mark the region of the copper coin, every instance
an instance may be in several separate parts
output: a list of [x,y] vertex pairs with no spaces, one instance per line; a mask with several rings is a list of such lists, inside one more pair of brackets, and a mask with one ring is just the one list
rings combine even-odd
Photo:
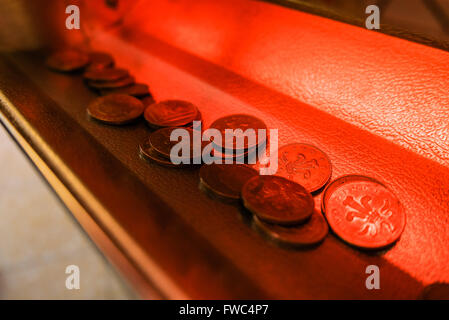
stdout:
[[127,70],[116,68],[106,68],[104,69],[96,69],[86,70],[84,74],[84,78],[88,80],[99,81],[116,81],[126,77],[130,75],[129,74]]
[[253,217],[253,225],[275,242],[288,246],[304,248],[316,245],[322,242],[328,233],[328,226],[326,221],[321,212],[315,211],[306,223],[296,226],[282,226],[263,222],[256,216]]
[[77,50],[66,49],[61,51],[56,52],[49,56],[45,64],[50,68],[57,71],[65,72],[69,72],[73,71],[78,70],[85,67],[89,62],[89,56],[85,53],[81,52]]
[[147,140],[139,145],[139,150],[142,157],[147,160],[158,164],[163,166],[172,167],[183,167],[186,165],[181,164],[177,165],[171,162],[170,160],[163,156],[159,153],[153,148],[152,147],[148,139]]
[[423,289],[422,297],[421,298],[425,300],[449,300],[449,283],[438,282],[430,285],[429,285]]
[[[175,141],[171,141],[170,138],[173,131],[177,129],[186,130],[188,134],[189,138],[186,148],[188,148],[189,152],[188,156],[179,155],[180,159],[192,159],[194,156],[193,131],[191,128],[183,127],[169,127],[165,128],[159,129],[151,133],[149,137],[149,141],[152,147],[159,153],[166,158],[170,158],[172,148],[176,145],[182,146],[178,144],[183,142],[181,141],[187,141],[180,138]],[[197,157],[201,158],[201,153],[205,142],[200,141],[200,148]]]
[[[265,123],[261,120],[253,116],[245,114],[234,114],[224,117],[220,118],[216,120],[211,124],[210,128],[214,128],[220,131],[222,135],[222,140],[220,144],[215,144],[219,147],[225,149],[247,149],[258,146],[258,136],[259,138],[258,130],[263,129],[267,130]],[[249,129],[254,130],[254,141],[249,141],[249,139],[245,138],[245,131]],[[225,130],[237,130],[241,128],[241,133],[235,133],[232,135],[226,135]],[[243,146],[241,147],[237,145],[237,141],[243,141]]]
[[368,177],[356,175],[347,175],[339,178],[328,185],[324,192],[322,204],[322,208],[329,224],[335,234],[348,243],[357,247],[368,249],[377,249],[384,248],[392,244],[399,239],[405,227],[406,221],[406,216],[399,201],[395,195],[381,183],[374,179]]
[[140,100],[130,96],[124,95],[109,95],[104,97],[99,97],[90,103],[87,109],[89,115],[97,120],[110,124],[116,124],[116,125],[128,123],[136,119],[141,116],[144,110],[144,107]]
[[144,104],[145,108],[154,103],[155,103],[155,101],[152,95],[149,92],[149,94],[143,97],[139,97],[142,103]]
[[214,193],[222,197],[236,200],[240,199],[243,186],[249,179],[258,175],[257,171],[246,165],[242,164],[215,164],[214,163],[207,165],[203,165],[200,170],[200,180],[202,184]]
[[248,150],[221,150],[224,152],[220,152],[215,149],[213,149],[212,153],[214,157],[214,158],[218,158],[221,159],[222,163],[228,164],[232,163],[241,164],[249,164],[251,160],[255,162],[257,158],[257,148],[252,148]]
[[314,207],[314,201],[311,194],[305,188],[298,184],[282,177],[265,175],[263,176],[257,176],[247,181],[242,190],[242,196],[245,207],[262,220],[266,222],[284,225],[291,225],[303,223],[312,215]]
[[183,126],[187,125],[197,118],[198,109],[194,105],[188,102],[180,100],[168,100],[157,103],[151,105],[146,108],[144,116],[149,125],[156,128],[165,127],[176,127]]
[[113,57],[109,54],[104,52],[95,51],[89,53],[90,63],[88,67],[88,69],[102,69],[106,68],[111,67],[114,65],[114,61]]
[[278,152],[278,170],[276,174],[278,175],[294,181],[305,187],[310,192],[314,192],[322,188],[330,179],[332,171],[332,167],[330,161],[324,152],[314,146],[306,144],[294,143],[281,147]]
[[149,90],[148,85],[140,83],[135,83],[130,85],[114,88],[101,90],[101,94],[103,95],[114,94],[125,94],[136,97],[142,97],[146,96],[150,94]]
[[88,86],[97,89],[114,89],[129,86],[133,84],[135,80],[133,76],[127,76],[123,78],[118,80],[110,81],[100,81],[90,80],[87,82]]

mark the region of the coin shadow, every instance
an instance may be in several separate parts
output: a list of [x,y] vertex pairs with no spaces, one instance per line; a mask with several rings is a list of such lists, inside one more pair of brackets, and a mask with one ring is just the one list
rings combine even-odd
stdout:
[[105,121],[103,121],[96,119],[92,117],[86,112],[86,116],[87,120],[94,123],[99,124],[105,127],[124,128],[128,128],[137,124],[139,124],[143,122],[144,120],[143,116],[139,116],[139,117],[128,122],[120,124],[112,124]]

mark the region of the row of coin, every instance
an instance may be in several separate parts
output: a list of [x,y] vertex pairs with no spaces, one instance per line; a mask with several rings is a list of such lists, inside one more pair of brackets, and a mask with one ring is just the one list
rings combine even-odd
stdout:
[[[405,215],[397,198],[382,184],[372,178],[354,175],[342,177],[331,183],[325,190],[322,201],[322,211],[326,217],[327,223],[320,212],[316,211],[312,194],[317,194],[329,182],[332,171],[331,162],[324,152],[312,145],[296,143],[280,147],[277,154],[279,167],[276,175],[260,176],[256,170],[241,164],[221,164],[203,165],[200,171],[200,188],[221,197],[242,199],[245,207],[254,214],[254,225],[276,241],[298,246],[307,246],[320,243],[328,233],[327,222],[338,237],[359,248],[372,249],[385,248],[398,240],[405,226]],[[186,101],[174,100],[154,102],[146,84],[134,84],[134,79],[126,70],[114,67],[114,59],[106,53],[96,52],[89,54],[71,50],[65,50],[52,55],[47,61],[48,67],[60,71],[84,70],[83,76],[88,86],[100,91],[104,96],[97,98],[88,105],[87,112],[93,118],[107,124],[118,125],[130,123],[143,115],[149,126],[155,130],[140,146],[140,153],[143,158],[159,164],[174,167],[187,167],[183,163],[176,165],[170,160],[170,152],[175,142],[170,141],[171,130],[181,127],[194,132],[190,127],[194,120],[201,121],[201,113],[197,107]],[[257,136],[255,142],[245,141],[244,146],[236,146],[236,140],[228,141],[222,140],[213,151],[215,155],[219,154],[223,160],[246,160],[267,142]],[[267,126],[263,121],[251,115],[234,114],[216,120],[209,126],[221,132],[224,138],[226,129],[241,130],[253,129],[256,134],[262,129],[267,131]],[[192,163],[200,164],[202,159],[193,160],[192,138],[189,157]],[[148,98],[150,103],[144,103],[136,98]]]
[[[333,169],[329,159],[319,148],[306,144],[294,143],[278,148],[279,167],[276,175],[262,177],[254,166],[235,163],[202,165],[200,171],[200,189],[208,194],[221,199],[242,201],[243,205],[253,213],[252,222],[254,227],[278,243],[296,247],[309,247],[321,243],[328,233],[328,224],[337,236],[353,246],[366,249],[378,249],[387,247],[398,240],[405,226],[405,215],[398,200],[391,191],[375,179],[358,175],[343,176],[329,183]],[[188,127],[196,120],[201,121],[201,114],[197,107],[185,101],[173,100],[155,103],[146,85],[134,83],[134,79],[126,70],[114,68],[114,60],[107,53],[95,52],[88,54],[73,50],[64,50],[50,56],[46,64],[53,70],[68,72],[84,69],[84,77],[88,86],[104,96],[96,99],[88,106],[87,112],[92,118],[111,125],[120,125],[134,121],[143,114],[149,126],[155,130],[140,146],[140,154],[146,159],[161,165],[173,167],[187,167],[183,164],[175,165],[170,159],[170,150],[175,142],[169,141],[172,130],[180,127],[188,130],[192,134],[194,129]],[[237,114],[218,119],[210,126],[224,133],[224,129],[268,129],[263,121],[249,115]],[[223,160],[228,158],[246,160],[262,146],[245,144],[240,150],[231,140],[232,149],[220,154]],[[435,283],[425,288],[422,295],[423,299],[438,299],[449,298],[449,285],[445,283]],[[318,194],[324,189],[321,208],[326,218],[315,208],[313,196]],[[224,140],[216,147],[222,152],[229,142]],[[193,150],[189,158],[193,161]]]

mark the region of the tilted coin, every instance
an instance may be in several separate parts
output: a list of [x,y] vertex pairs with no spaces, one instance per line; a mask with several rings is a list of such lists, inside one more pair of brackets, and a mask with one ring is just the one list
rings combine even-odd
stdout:
[[255,177],[246,182],[242,190],[242,196],[245,207],[263,221],[270,223],[285,225],[291,225],[303,223],[312,215],[314,208],[314,201],[311,194],[305,188],[294,182],[285,178],[277,176],[264,175]]
[[372,249],[379,249],[387,247],[397,241],[401,235],[405,227],[406,221],[406,217],[402,207],[396,196],[380,182],[372,178],[358,175],[347,175],[337,179],[327,186],[323,194],[322,209],[332,230],[335,234],[348,243],[359,248]]
[[246,165],[242,164],[217,164],[213,163],[208,165],[203,165],[200,170],[200,182],[211,191],[219,196],[226,198],[238,200],[241,196],[241,192],[244,184],[250,179],[258,175],[257,171]]
[[330,179],[332,171],[331,163],[326,154],[319,149],[311,145],[298,143],[294,143],[281,147],[278,151],[278,170],[276,174],[278,175],[294,181],[305,187],[310,192],[314,192],[322,188]]
[[46,65],[50,68],[57,71],[64,72],[69,72],[73,71],[78,70],[85,67],[89,62],[89,56],[85,53],[77,50],[68,49],[64,50],[58,51],[48,57],[46,61]]
[[97,120],[110,124],[114,124],[116,125],[128,123],[136,119],[141,116],[144,110],[144,107],[140,100],[127,95],[120,95],[110,95],[97,98],[90,103],[87,109],[89,115]]
[[188,102],[180,100],[168,100],[152,104],[146,108],[144,116],[149,125],[155,128],[166,127],[176,127],[188,125],[197,118],[198,109],[192,104]]
[[[241,149],[245,150],[250,148],[255,147],[259,144],[259,129],[267,130],[267,127],[263,121],[253,116],[245,114],[235,114],[227,116],[218,119],[213,122],[210,127],[219,130],[222,136],[222,141],[219,143],[214,142],[217,146],[226,149]],[[245,137],[245,131],[252,128],[253,132],[253,139],[251,141]],[[237,132],[233,135],[226,135],[226,130],[232,130],[232,132],[241,128],[241,132]],[[243,145],[238,147],[237,143],[239,140],[243,141]],[[266,134],[265,137],[261,137],[261,142],[265,142]]]
[[106,68],[111,67],[114,65],[114,61],[113,57],[109,54],[104,52],[95,51],[89,53],[90,63],[88,67],[88,69],[102,69]]
[[134,83],[129,85],[120,87],[112,88],[108,89],[108,88],[101,90],[101,94],[103,95],[114,94],[125,94],[136,97],[142,97],[146,96],[150,94],[149,90],[148,85],[140,83]]
[[[171,152],[174,146],[177,145],[184,152],[188,152],[188,155],[177,154],[180,159],[190,159],[197,158],[201,159],[202,152],[205,142],[201,141],[201,136],[199,136],[198,147],[198,154],[194,154],[194,150],[196,146],[194,145],[193,136],[194,134],[192,129],[187,127],[168,127],[159,129],[151,133],[149,137],[149,141],[152,147],[159,153],[166,158],[170,158]],[[170,138],[173,131],[181,128],[181,132],[185,131],[188,136],[188,140],[185,138],[179,138],[172,142]],[[186,143],[186,146],[182,145],[183,142]]]
[[144,104],[145,108],[154,103],[155,103],[155,101],[152,95],[149,93],[148,95],[141,97],[139,97],[142,103]]
[[437,282],[436,282],[424,288],[422,294],[421,298],[424,300],[449,300],[449,283]]
[[105,68],[103,69],[96,69],[86,70],[83,75],[85,79],[89,80],[98,81],[116,81],[126,77],[130,75],[129,74],[127,70],[118,68]]
[[127,76],[118,80],[110,81],[106,81],[90,80],[87,82],[88,86],[97,89],[115,89],[132,85],[132,83],[133,85],[135,80],[133,76]]
[[186,166],[183,164],[179,164],[177,165],[171,162],[170,160],[163,156],[159,153],[153,148],[152,147],[148,139],[147,138],[144,142],[139,145],[139,150],[142,157],[147,160],[151,162],[153,162],[163,166],[172,167],[182,168]]
[[256,216],[253,217],[253,224],[256,228],[269,237],[273,241],[283,245],[304,248],[316,245],[322,242],[328,233],[328,226],[326,220],[320,212],[315,211],[306,223],[296,226],[283,226],[267,223],[262,221]]

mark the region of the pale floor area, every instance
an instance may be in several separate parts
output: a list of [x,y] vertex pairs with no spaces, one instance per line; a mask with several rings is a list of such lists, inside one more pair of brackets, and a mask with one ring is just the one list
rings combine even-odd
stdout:
[[[0,299],[134,299],[134,295],[124,284],[117,274],[83,232],[19,148],[0,124]],[[68,290],[65,285],[67,275],[64,271],[68,265],[77,265],[80,270],[80,290]]]

